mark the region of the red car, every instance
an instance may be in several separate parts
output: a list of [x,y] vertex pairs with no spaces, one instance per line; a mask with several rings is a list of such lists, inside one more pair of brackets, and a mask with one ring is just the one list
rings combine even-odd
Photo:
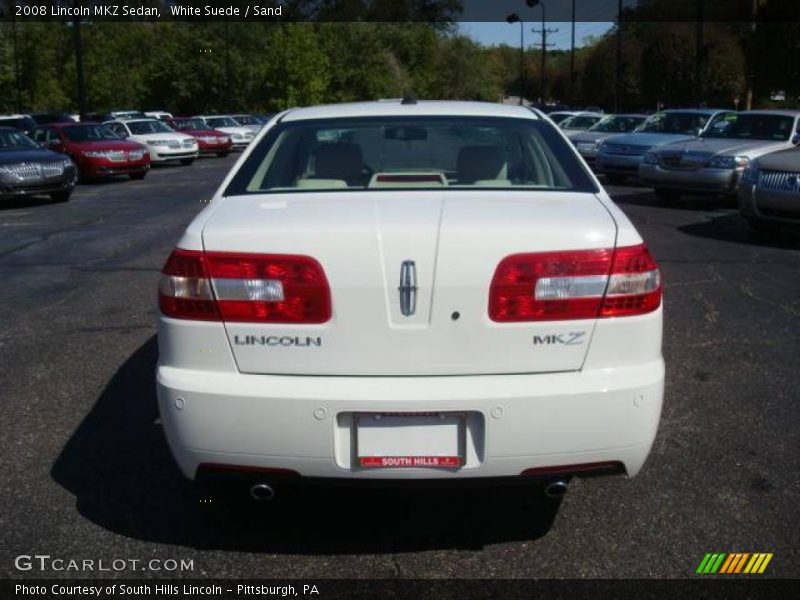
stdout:
[[166,123],[175,130],[193,137],[198,141],[199,150],[200,154],[215,154],[220,157],[225,157],[230,153],[233,145],[230,135],[213,129],[202,120],[198,118],[181,117],[179,118],[166,119]]
[[55,123],[39,127],[32,132],[31,137],[37,142],[51,150],[66,154],[71,157],[78,169],[78,177],[83,180],[110,177],[121,175],[128,175],[133,179],[143,179],[150,167],[150,156],[145,146],[122,138],[106,127],[98,123],[82,122],[80,123]]

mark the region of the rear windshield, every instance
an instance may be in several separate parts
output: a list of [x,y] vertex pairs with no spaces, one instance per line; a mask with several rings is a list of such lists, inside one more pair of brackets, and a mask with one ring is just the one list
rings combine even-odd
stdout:
[[567,143],[550,122],[544,120],[501,118],[442,117],[392,118],[371,118],[299,121],[278,124],[263,138],[236,174],[226,191],[226,195],[307,191],[359,191],[371,189],[531,189],[595,192],[597,188]]
[[765,140],[763,141],[788,141],[793,133],[795,118],[791,116],[770,114],[754,114],[730,113],[714,120],[702,137],[713,138]]

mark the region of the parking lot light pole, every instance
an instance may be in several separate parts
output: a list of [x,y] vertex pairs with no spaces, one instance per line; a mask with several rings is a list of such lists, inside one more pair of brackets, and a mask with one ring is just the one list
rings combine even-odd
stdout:
[[524,100],[525,84],[524,61],[524,22],[522,21],[517,13],[512,13],[506,17],[507,23],[511,24],[519,22],[520,26],[520,83],[519,104],[523,106]]

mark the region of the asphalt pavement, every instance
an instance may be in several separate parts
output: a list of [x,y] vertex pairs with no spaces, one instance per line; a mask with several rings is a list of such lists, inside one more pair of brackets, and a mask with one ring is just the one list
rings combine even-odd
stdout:
[[[68,204],[33,201],[0,202],[0,384],[2,495],[0,561],[4,577],[78,577],[135,576],[306,578],[341,577],[672,577],[691,577],[706,552],[773,552],[766,577],[799,577],[800,569],[800,234],[762,237],[751,232],[729,201],[693,199],[672,205],[660,204],[646,187],[615,187],[608,190],[637,226],[661,266],[665,283],[664,351],[667,367],[665,407],[653,451],[640,476],[577,480],[560,504],[514,489],[441,492],[324,489],[294,497],[291,502],[234,507],[204,502],[181,477],[167,450],[157,415],[153,376],[156,359],[156,286],[162,264],[178,237],[237,158],[197,160],[193,166],[153,168],[145,180],[80,185]],[[121,571],[18,570],[15,557],[38,554],[67,560],[129,561]],[[192,561],[192,570],[166,572],[142,566],[152,559]]]

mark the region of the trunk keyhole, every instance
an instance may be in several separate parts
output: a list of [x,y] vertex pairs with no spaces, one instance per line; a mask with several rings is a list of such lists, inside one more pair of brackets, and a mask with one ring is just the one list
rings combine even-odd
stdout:
[[451,316],[451,318],[453,321],[457,321],[460,317],[460,313],[458,311],[454,311]]

